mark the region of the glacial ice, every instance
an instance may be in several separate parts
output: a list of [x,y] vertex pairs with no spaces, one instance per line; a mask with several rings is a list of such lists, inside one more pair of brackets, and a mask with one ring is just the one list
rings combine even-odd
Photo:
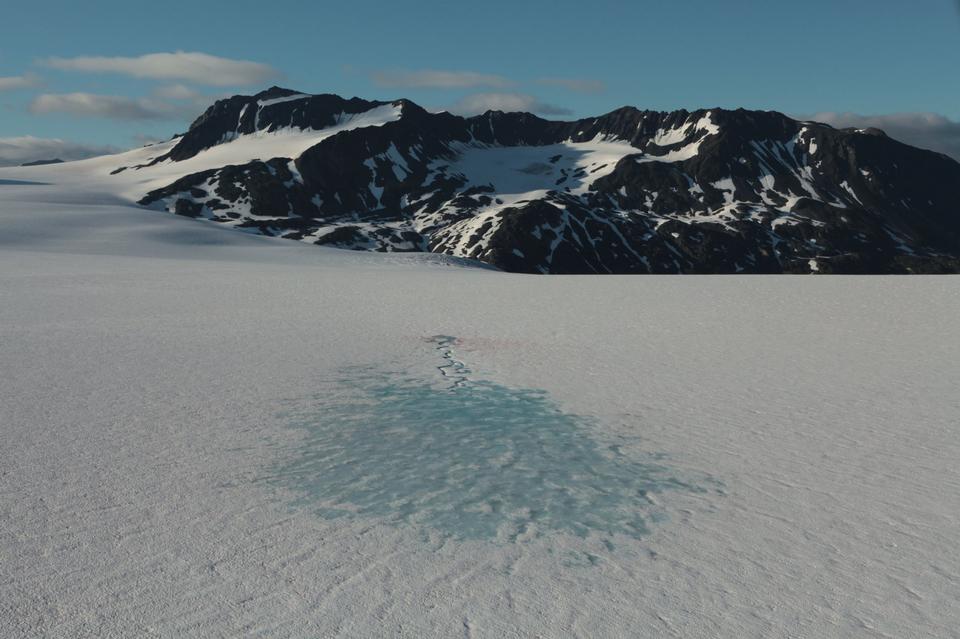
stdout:
[[658,516],[655,494],[669,490],[705,490],[674,475],[654,454],[639,460],[615,442],[602,442],[593,436],[590,419],[560,411],[543,390],[518,389],[470,377],[470,371],[450,353],[454,338],[441,336],[432,339],[442,357],[438,369],[446,387],[399,373],[361,367],[341,372],[338,391],[323,394],[312,406],[291,415],[290,420],[304,435],[269,480],[293,492],[296,506],[312,508],[321,517],[363,516],[431,528],[453,538],[518,542],[557,532],[584,537],[597,534],[609,541],[617,535],[640,538]]

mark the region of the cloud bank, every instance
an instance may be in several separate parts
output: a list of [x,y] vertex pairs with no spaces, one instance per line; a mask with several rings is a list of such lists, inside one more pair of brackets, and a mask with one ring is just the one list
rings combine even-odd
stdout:
[[0,166],[19,165],[28,162],[58,158],[66,161],[83,159],[99,155],[117,152],[121,149],[111,146],[93,145],[72,142],[54,138],[40,138],[32,136],[11,137],[0,138]]
[[0,92],[34,87],[39,84],[39,77],[31,73],[18,76],[12,76],[0,77]]
[[153,94],[159,98],[177,100],[193,100],[206,99],[203,95],[194,89],[182,84],[173,84],[160,86],[153,90]]
[[479,87],[502,88],[507,87],[513,84],[510,80],[499,75],[478,73],[467,71],[415,70],[383,70],[372,73],[371,78],[377,86],[385,88],[470,88]]
[[[504,76],[470,71],[450,71],[427,69],[411,70],[393,69],[375,71],[369,76],[373,83],[381,88],[430,89],[451,90],[469,88],[506,89],[518,87],[518,83]],[[489,110],[530,112],[550,116],[565,116],[572,114],[572,110],[543,101],[532,95],[515,91],[483,92],[465,96],[447,108],[451,112],[463,115],[475,115]],[[533,81],[537,85],[581,93],[599,93],[606,90],[606,85],[599,80],[569,77],[543,77]]]
[[67,58],[51,57],[39,61],[41,65],[60,70],[93,73],[113,73],[139,78],[169,81],[182,81],[211,86],[231,86],[260,84],[282,76],[277,70],[268,65],[250,61],[229,59],[198,52],[177,51],[172,53],[155,53],[134,57],[110,57],[94,56]]
[[152,98],[131,98],[123,96],[102,95],[86,93],[71,93],[67,94],[40,94],[30,103],[30,111],[35,114],[64,113],[77,116],[94,117],[122,120],[175,120],[187,118],[198,115],[197,107],[192,104],[175,104]]
[[516,93],[480,93],[467,96],[463,98],[450,107],[450,112],[465,115],[474,115],[482,113],[488,110],[496,110],[508,112],[517,111],[523,111],[546,115],[568,115],[572,113],[569,109],[543,102],[531,95]]
[[593,94],[602,92],[606,90],[606,86],[604,82],[597,80],[581,78],[548,77],[537,79],[537,84],[565,89],[572,92]]
[[869,116],[851,113],[822,112],[804,119],[824,122],[838,128],[854,127],[859,128],[874,127],[884,130],[890,137],[914,146],[940,152],[960,161],[960,124],[938,114],[930,113],[900,113]]

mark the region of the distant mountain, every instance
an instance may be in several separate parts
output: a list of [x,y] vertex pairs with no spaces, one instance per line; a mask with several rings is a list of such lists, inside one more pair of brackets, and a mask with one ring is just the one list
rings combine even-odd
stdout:
[[215,103],[151,165],[181,164],[199,169],[145,194],[140,204],[270,235],[341,248],[383,251],[429,251],[477,259],[509,271],[536,273],[960,273],[960,210],[954,190],[960,182],[960,164],[947,156],[902,144],[876,129],[836,129],[824,124],[794,120],[776,112],[719,109],[661,112],[624,107],[598,117],[566,122],[545,120],[531,114],[492,111],[470,118],[428,111],[407,100],[382,102],[300,93],[275,87],[253,96],[235,96]]
[[28,162],[21,164],[20,166],[26,167],[47,165],[54,164],[59,164],[64,162],[63,160],[58,158],[52,159],[45,159]]

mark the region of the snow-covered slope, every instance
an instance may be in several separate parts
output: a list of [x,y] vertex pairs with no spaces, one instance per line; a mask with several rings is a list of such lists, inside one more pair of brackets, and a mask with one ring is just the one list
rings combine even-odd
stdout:
[[120,155],[61,165],[0,170],[0,179],[48,182],[71,189],[69,197],[106,202],[131,202],[256,233],[338,247],[382,251],[428,251],[481,260],[505,270],[538,273],[732,273],[739,272],[866,273],[955,272],[960,270],[960,220],[951,186],[960,179],[960,165],[948,157],[900,144],[876,130],[840,130],[814,122],[798,122],[778,113],[718,109],[664,113],[622,108],[597,118],[555,123],[528,114],[491,112],[471,118],[428,112],[405,99],[387,103],[328,95],[308,95],[275,87],[253,96],[236,96],[213,104],[183,135],[168,142]]
[[[292,127],[279,127],[226,135],[216,144],[180,161],[167,157],[183,141],[180,137],[123,153],[61,164],[0,169],[0,179],[27,181],[55,187],[44,191],[62,193],[63,197],[84,200],[116,201],[132,204],[149,192],[163,187],[185,176],[230,165],[240,165],[277,158],[298,158],[305,150],[338,133],[364,127],[376,127],[399,118],[401,114],[400,104],[375,106],[360,113],[338,113],[330,125],[319,129],[304,129]],[[261,108],[280,103],[275,101],[263,101]]]

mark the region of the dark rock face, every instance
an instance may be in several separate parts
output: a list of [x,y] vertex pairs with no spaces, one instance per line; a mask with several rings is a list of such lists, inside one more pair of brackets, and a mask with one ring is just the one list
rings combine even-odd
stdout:
[[[477,259],[509,271],[536,273],[960,273],[960,213],[952,190],[960,181],[960,164],[945,156],[904,145],[875,130],[839,130],[823,124],[797,121],[775,112],[713,110],[654,112],[625,107],[597,118],[566,122],[548,121],[526,113],[490,112],[471,118],[428,112],[407,100],[385,103],[328,95],[308,96],[275,87],[254,96],[235,96],[212,105],[158,162],[177,162],[258,131],[331,131],[296,157],[279,157],[204,170],[147,194],[141,203],[270,235],[357,250],[430,251]],[[389,117],[370,120],[369,113],[389,113]]]
[[236,96],[216,102],[194,121],[188,132],[170,152],[158,160],[170,159],[176,161],[188,159],[205,149],[257,131],[274,130],[288,127],[299,129],[323,129],[334,125],[338,115],[362,113],[385,103],[367,101],[357,98],[345,99],[333,94],[307,95],[276,87],[271,88],[253,96]]
[[28,162],[21,164],[21,166],[26,167],[47,165],[63,163],[64,161],[58,158],[52,159],[44,159]]

